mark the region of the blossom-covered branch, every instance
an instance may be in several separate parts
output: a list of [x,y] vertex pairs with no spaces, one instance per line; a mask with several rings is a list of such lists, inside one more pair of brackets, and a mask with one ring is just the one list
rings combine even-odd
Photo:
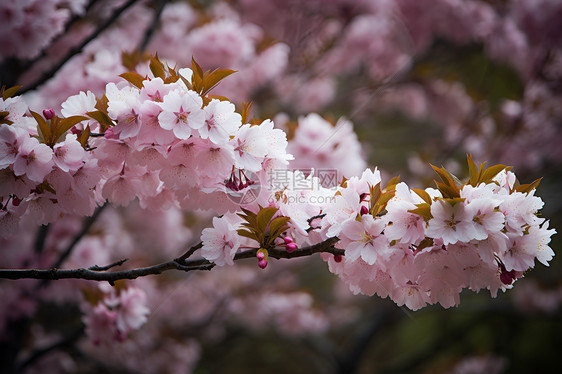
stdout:
[[[55,268],[47,270],[31,269],[0,269],[0,278],[16,280],[17,279],[43,279],[47,280],[70,279],[82,279],[100,281],[106,281],[112,284],[118,280],[129,279],[135,279],[139,277],[150,275],[157,275],[170,270],[177,270],[186,272],[196,270],[209,270],[215,266],[214,264],[205,259],[184,259],[182,255],[179,258],[151,266],[126,270],[108,272],[109,268],[122,265],[126,260],[122,260],[108,266],[94,266],[90,268],[70,269],[57,269]],[[314,245],[298,249],[290,253],[282,250],[271,250],[269,256],[278,259],[288,259],[308,256],[318,253],[330,253],[334,255],[339,255],[343,254],[343,250],[332,247],[338,239],[332,238]],[[252,250],[247,250],[236,254],[233,260],[238,260],[252,258],[256,256],[257,249]],[[197,248],[201,245],[197,245],[192,248]]]

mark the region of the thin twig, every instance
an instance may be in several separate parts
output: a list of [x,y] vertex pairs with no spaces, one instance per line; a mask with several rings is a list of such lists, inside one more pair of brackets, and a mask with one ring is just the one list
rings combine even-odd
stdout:
[[50,226],[49,224],[45,225],[41,225],[38,230],[35,241],[34,246],[34,252],[39,255],[42,251],[44,247]]
[[105,204],[97,208],[92,216],[87,218],[84,223],[82,229],[75,237],[58,259],[50,268],[56,268],[60,267],[69,256],[76,245],[90,229],[106,206],[108,206],[107,201]]
[[[124,279],[135,279],[142,276],[153,275],[157,275],[169,270],[178,270],[186,272],[196,270],[210,270],[216,265],[205,259],[198,259],[186,260],[179,262],[175,259],[152,266],[127,270],[111,272],[97,271],[84,268],[74,269],[60,269],[54,268],[49,270],[29,269],[0,269],[0,278],[10,279],[14,280],[27,278],[34,279],[52,280],[63,279],[81,279],[101,281],[108,281],[111,285],[116,281]],[[322,242],[311,246],[300,248],[291,253],[280,249],[273,249],[269,250],[269,257],[279,259],[284,258],[288,259],[293,258],[309,256],[315,253],[327,252],[328,253],[343,255],[345,250],[333,248],[333,245],[339,240],[336,238],[330,238]],[[235,254],[234,260],[238,260],[256,257],[257,248]]]
[[119,266],[120,266],[127,261],[128,261],[128,258],[126,258],[115,262],[109,265],[103,266],[94,265],[94,266],[88,268],[88,270],[97,271],[106,271],[114,267]]
[[181,256],[175,259],[175,261],[182,263],[187,259],[193,255],[198,249],[202,248],[203,245],[202,242],[201,242],[196,245],[192,247]]
[[37,349],[30,354],[19,366],[20,370],[30,365],[46,354],[63,347],[69,346],[79,339],[84,333],[84,326],[78,329],[68,336],[48,346],[41,348]]
[[145,50],[147,46],[159,23],[160,18],[163,10],[168,1],[169,0],[158,0],[157,5],[153,18],[150,25],[146,31],[141,42],[138,46],[137,50],[141,52]]
[[23,88],[20,94],[24,94],[24,93],[35,89],[49,80],[74,56],[82,52],[86,45],[96,38],[117,20],[122,13],[137,2],[139,0],[130,0],[116,10],[109,18],[100,24],[96,30],[79,45],[73,48],[66,54],[62,60],[48,71],[44,73],[41,77],[31,84]]
[[[83,15],[75,14],[66,22],[63,31],[58,34],[51,40],[47,46],[45,46],[37,56],[23,63],[23,70],[28,70],[40,60],[46,56],[49,49],[53,45],[68,33],[70,29],[80,21],[86,17],[91,9],[99,0],[90,0],[85,9]],[[14,80],[17,81],[17,78]]]

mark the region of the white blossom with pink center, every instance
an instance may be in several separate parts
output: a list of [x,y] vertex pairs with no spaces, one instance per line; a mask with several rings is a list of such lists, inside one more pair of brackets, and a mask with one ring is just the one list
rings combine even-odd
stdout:
[[427,236],[434,238],[442,238],[444,244],[453,244],[459,241],[469,241],[475,238],[474,227],[472,223],[472,219],[464,204],[458,203],[453,206],[450,202],[441,199],[434,202],[431,206],[431,213],[433,218],[429,220],[427,230]]
[[204,124],[205,116],[205,112],[201,109],[202,105],[202,98],[193,91],[173,90],[165,96],[163,101],[160,105],[162,111],[158,117],[160,125],[163,129],[172,130],[175,136],[180,139],[188,139],[194,129],[200,129]]
[[219,266],[229,265],[233,265],[233,259],[240,246],[240,238],[236,231],[241,221],[239,217],[234,214],[226,214],[222,217],[213,217],[213,228],[207,228],[202,231],[201,239],[203,244],[201,250],[201,254],[207,259]]
[[384,261],[388,260],[391,250],[388,245],[388,239],[383,234],[385,225],[383,220],[378,220],[369,215],[363,215],[360,222],[356,220],[349,220],[342,224],[340,239],[336,246],[345,249],[345,257],[351,261],[358,259],[359,257],[369,265],[373,265],[377,260],[381,262],[376,264],[385,270]]

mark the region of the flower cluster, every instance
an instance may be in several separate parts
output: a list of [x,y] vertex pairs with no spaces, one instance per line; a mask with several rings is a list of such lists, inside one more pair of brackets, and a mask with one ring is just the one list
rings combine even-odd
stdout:
[[[291,218],[286,229],[301,244],[315,244],[333,237],[338,239],[335,247],[344,250],[344,256],[324,255],[332,272],[339,275],[354,293],[389,297],[399,305],[405,305],[415,310],[429,304],[439,303],[446,308],[459,304],[459,293],[466,287],[474,291],[487,288],[495,298],[498,290],[508,288],[538,261],[547,266],[554,254],[548,244],[555,230],[548,228],[549,222],[537,216],[544,203],[534,193],[538,181],[528,185],[519,185],[514,174],[501,164],[487,169],[482,165],[478,169],[469,156],[471,179],[463,185],[443,168],[435,168],[443,182],[437,182],[437,189],[411,189],[396,178],[391,180],[385,189],[381,189],[380,171],[367,169],[360,177],[353,177],[334,188],[324,188],[312,174],[306,178],[298,171],[292,173],[293,179],[301,179],[307,187],[301,190],[291,183],[271,192],[270,208],[262,208],[255,214],[246,210],[242,217],[255,216],[255,219],[244,218],[249,222],[260,221],[266,210],[279,209],[282,215]],[[206,229],[203,236],[203,256],[219,265],[230,264],[241,247],[231,233],[242,226],[227,226],[228,216],[215,220],[213,229]],[[249,235],[241,230],[247,247],[259,247],[258,255],[277,244],[264,242],[262,237]],[[268,226],[264,224],[262,230],[267,235],[278,237],[273,220]],[[294,242],[286,237],[281,244]],[[295,196],[305,197],[298,204]],[[286,247],[288,253],[295,249]]]
[[[62,104],[63,119],[53,115],[52,111],[44,111],[45,118],[34,112],[38,126],[34,127],[32,118],[24,116],[26,108],[19,98],[4,98],[0,103],[6,109],[0,131],[0,151],[3,180],[2,190],[1,231],[3,236],[16,232],[20,221],[26,219],[41,224],[52,222],[61,214],[91,215],[95,207],[106,200],[117,205],[126,205],[138,196],[142,206],[158,209],[178,204],[183,208],[206,208],[224,212],[235,207],[234,197],[251,189],[253,184],[266,177],[267,170],[285,166],[292,157],[286,153],[287,142],[285,132],[274,128],[273,122],[266,120],[257,125],[242,122],[242,117],[231,102],[205,96],[230,70],[203,73],[194,61],[195,74],[189,69],[174,70],[166,68],[156,57],[150,63],[155,77],[146,79],[135,73],[123,74],[130,82],[108,83],[103,99],[98,99],[90,92],[72,96]],[[245,183],[232,184],[241,173],[245,178]]]
[[0,61],[12,56],[27,58],[32,58],[39,54],[43,48],[47,47],[52,39],[64,29],[64,24],[72,13],[80,13],[84,11],[85,1],[70,2],[63,0],[33,0],[24,2],[18,1],[12,1],[0,3],[0,13],[3,20],[0,30],[0,42],[3,46],[0,52]]
[[122,341],[126,338],[128,333],[141,327],[146,321],[149,310],[146,304],[147,300],[145,292],[141,289],[135,287],[131,287],[120,291],[118,295],[114,290],[104,293],[101,300],[93,307],[88,304],[84,320],[87,332],[95,345],[108,344],[112,341]]
[[[415,310],[429,304],[439,303],[446,308],[459,304],[459,293],[464,287],[476,291],[487,288],[495,298],[498,290],[508,288],[538,261],[547,266],[554,254],[548,244],[555,230],[548,228],[548,221],[536,216],[544,204],[531,188],[516,188],[514,173],[504,170],[496,175],[489,176],[488,180],[456,186],[448,177],[449,184],[438,183],[439,189],[412,190],[403,182],[383,193],[370,191],[365,187],[381,183],[377,172],[364,174],[362,178],[349,180],[347,188],[340,190],[342,195],[336,196],[337,214],[335,219],[329,206],[326,210],[325,225],[321,225],[327,236],[336,235],[339,239],[335,246],[346,250],[343,262],[328,257],[330,269],[349,285],[352,292],[391,298],[399,305],[405,305]],[[385,193],[393,195],[386,204],[379,205]]]

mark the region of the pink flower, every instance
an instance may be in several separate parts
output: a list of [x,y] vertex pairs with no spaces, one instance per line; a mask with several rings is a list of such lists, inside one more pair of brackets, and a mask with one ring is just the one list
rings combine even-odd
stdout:
[[[361,217],[361,222],[354,220],[348,220],[343,224],[340,236],[340,240],[337,244],[338,247],[345,249],[345,254],[346,260],[354,261],[361,257],[368,265],[373,265],[380,256],[388,258],[388,240],[382,233],[384,229],[384,222],[381,220],[376,220],[370,215],[365,215]],[[381,265],[384,269],[384,264]]]
[[111,129],[121,139],[131,138],[137,136],[140,130],[141,124],[139,94],[139,90],[133,87],[127,86],[120,88],[113,83],[109,83],[106,87],[106,94],[108,101],[108,113],[111,118],[117,121],[117,125]]
[[66,117],[77,115],[84,115],[88,112],[95,111],[96,99],[95,95],[91,91],[83,92],[83,91],[78,94],[68,97],[66,101],[61,104],[61,114]]
[[214,217],[213,220],[213,228],[207,228],[202,231],[201,240],[203,242],[203,246],[201,249],[201,254],[203,257],[219,266],[224,266],[225,264],[232,265],[234,257],[240,245],[240,239],[236,231],[236,227],[229,220],[237,220],[237,216],[233,214],[225,214],[222,218]]
[[235,166],[238,168],[254,172],[258,172],[261,168],[261,164],[268,152],[267,144],[263,140],[263,135],[261,130],[261,126],[251,126],[248,124],[244,124],[239,130],[237,134],[230,142],[233,145],[235,154]]
[[205,117],[205,112],[201,109],[202,105],[202,100],[200,96],[193,91],[185,91],[173,90],[165,96],[163,101],[160,105],[163,112],[159,114],[158,118],[161,128],[173,131],[175,136],[180,139],[188,139],[191,135],[192,129],[199,129],[204,125]]
[[459,241],[467,242],[474,239],[474,228],[472,222],[472,218],[465,208],[464,204],[459,202],[453,206],[445,200],[441,200],[434,201],[431,207],[431,213],[433,218],[429,220],[426,235],[432,238],[438,239],[439,238],[443,240],[443,244],[453,244]]
[[0,127],[0,169],[6,168],[15,162],[19,149],[24,142],[29,137],[26,131],[18,127],[2,124]]
[[85,154],[84,149],[77,139],[77,136],[73,134],[67,134],[65,141],[57,144],[53,147],[54,153],[54,164],[67,173],[70,170],[75,171],[82,165]]
[[213,99],[207,106],[203,108],[205,113],[205,118],[204,125],[198,129],[200,137],[204,139],[208,139],[216,144],[223,144],[227,142],[230,136],[233,136],[241,125],[241,115],[235,112],[235,105],[229,102]]
[[15,160],[13,169],[16,176],[26,175],[30,180],[41,183],[45,177],[51,170],[53,166],[53,150],[44,144],[40,144],[36,138],[26,138],[20,148],[17,156]]
[[102,191],[102,196],[115,204],[125,206],[137,196],[137,193],[140,189],[140,183],[136,177],[135,173],[127,172],[127,168],[124,168],[124,172],[118,174],[108,179],[104,185]]
[[147,316],[150,311],[146,305],[147,301],[146,294],[143,290],[136,287],[130,287],[119,294],[119,302],[116,319],[116,326],[119,331],[125,333],[130,331],[139,329],[147,320]]
[[234,162],[234,153],[230,144],[225,144],[222,146],[206,141],[202,144],[197,155],[198,164],[197,166],[202,176],[202,184],[206,187],[211,187],[222,183],[230,176]]
[[422,240],[425,236],[425,223],[422,217],[419,215],[408,212],[410,210],[416,209],[415,205],[407,201],[401,200],[403,201],[397,201],[387,205],[388,213],[385,215],[385,219],[389,222],[385,229],[385,234],[389,240],[396,240],[401,243],[415,244]]
[[505,216],[500,212],[495,210],[496,203],[492,200],[488,199],[473,199],[466,207],[467,212],[472,218],[474,231],[473,233],[474,239],[481,240],[486,239],[490,233],[500,232],[504,228]]
[[112,341],[116,333],[115,324],[117,316],[116,312],[108,309],[103,303],[100,303],[86,314],[83,320],[86,327],[86,332],[95,345],[99,345],[102,343]]

